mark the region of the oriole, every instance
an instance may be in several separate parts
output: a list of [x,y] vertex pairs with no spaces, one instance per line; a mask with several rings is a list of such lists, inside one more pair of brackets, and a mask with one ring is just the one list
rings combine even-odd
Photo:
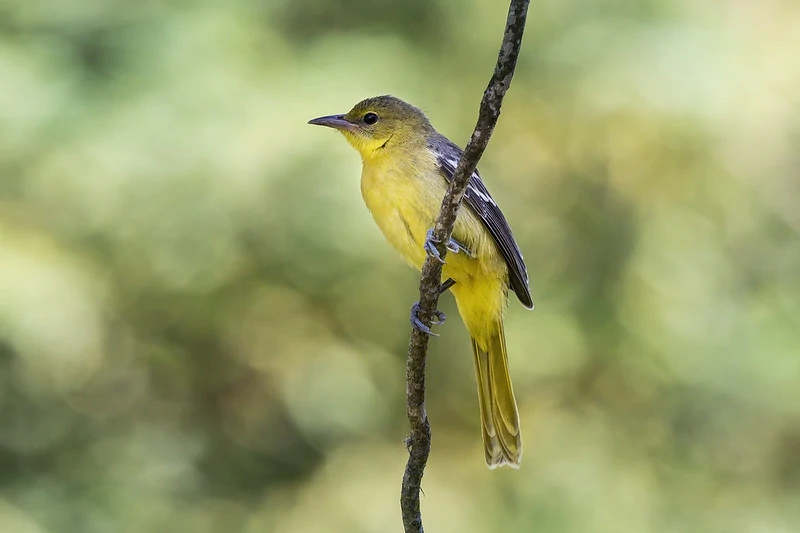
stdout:
[[[476,374],[486,462],[489,468],[506,465],[518,468],[523,454],[518,410],[509,374],[503,323],[509,287],[526,308],[533,309],[526,267],[509,225],[497,204],[489,193],[476,170],[470,179],[448,249],[456,253],[448,254],[443,269],[441,290],[451,289],[461,316],[471,336]],[[362,157],[361,193],[375,221],[389,242],[411,266],[421,269],[427,255],[440,256],[431,242],[431,229],[435,224],[448,183],[463,152],[459,147],[435,130],[421,110],[393,96],[379,96],[360,101],[347,114],[319,117],[308,123],[338,129]],[[413,307],[411,321],[414,326],[431,333],[418,319]]]

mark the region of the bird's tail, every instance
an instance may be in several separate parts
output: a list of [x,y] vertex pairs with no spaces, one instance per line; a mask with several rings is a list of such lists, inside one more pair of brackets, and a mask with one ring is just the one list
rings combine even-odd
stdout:
[[522,445],[518,410],[509,374],[505,339],[502,318],[498,318],[495,322],[490,334],[484,336],[481,343],[472,337],[483,436],[486,462],[490,469],[506,465],[519,469],[522,455]]

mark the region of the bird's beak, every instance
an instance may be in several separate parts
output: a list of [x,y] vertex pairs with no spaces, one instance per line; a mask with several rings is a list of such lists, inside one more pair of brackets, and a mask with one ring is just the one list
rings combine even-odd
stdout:
[[355,128],[353,124],[344,118],[344,115],[331,115],[317,118],[311,120],[307,123],[314,125],[319,125],[329,127],[340,130],[347,130],[351,131]]

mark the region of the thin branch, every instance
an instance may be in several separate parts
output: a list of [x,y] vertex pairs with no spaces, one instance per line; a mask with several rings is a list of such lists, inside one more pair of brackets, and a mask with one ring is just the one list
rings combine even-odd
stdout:
[[[503,99],[511,83],[520,49],[525,26],[529,0],[511,0],[503,39],[494,73],[482,98],[477,124],[452,177],[433,231],[433,236],[440,255],[444,259],[447,252],[445,244],[449,241],[460,205],[466,190],[468,182],[487,146],[499,116]],[[414,328],[410,336],[406,374],[407,388],[407,411],[411,432],[408,442],[409,456],[402,483],[401,500],[402,519],[406,533],[422,533],[423,529],[420,508],[421,481],[430,451],[431,432],[425,409],[425,375],[428,335]],[[423,266],[420,284],[420,308],[419,317],[429,328],[437,307],[442,268],[441,262],[429,257]]]

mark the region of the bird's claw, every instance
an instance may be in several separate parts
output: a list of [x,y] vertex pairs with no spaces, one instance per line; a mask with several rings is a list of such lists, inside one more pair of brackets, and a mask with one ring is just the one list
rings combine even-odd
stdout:
[[[427,254],[443,264],[445,263],[435,245],[441,242],[433,237],[433,228],[427,231],[425,242],[423,246]],[[456,253],[463,252],[469,257],[474,258],[473,253],[464,245],[455,239],[451,237],[448,241],[446,248],[449,252]]]
[[[413,327],[431,336],[438,336],[438,334],[434,333],[431,329],[422,322],[418,316],[418,312],[420,311],[420,306],[419,302],[417,302],[411,306],[410,322]],[[445,313],[439,310],[434,310],[432,313],[434,317],[431,321],[432,325],[439,325],[444,323],[446,319]]]
[[450,252],[457,253],[462,252],[466,254],[469,258],[474,258],[475,256],[472,251],[463,244],[457,240],[451,237],[448,243],[447,248]]
[[433,233],[433,229],[429,229],[426,235],[426,239],[424,243],[423,247],[427,255],[435,259],[442,264],[446,262],[442,259],[440,253],[436,247],[436,244],[440,242],[439,240],[434,238]]

